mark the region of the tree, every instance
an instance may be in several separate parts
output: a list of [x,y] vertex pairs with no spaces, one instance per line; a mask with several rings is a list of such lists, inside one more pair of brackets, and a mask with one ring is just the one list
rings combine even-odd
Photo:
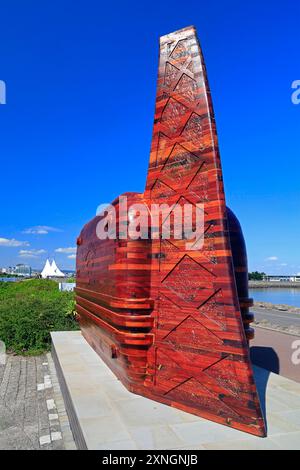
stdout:
[[260,272],[256,271],[254,272],[250,272],[248,276],[249,280],[253,280],[260,281],[264,279],[262,278],[266,275],[265,274],[264,272]]

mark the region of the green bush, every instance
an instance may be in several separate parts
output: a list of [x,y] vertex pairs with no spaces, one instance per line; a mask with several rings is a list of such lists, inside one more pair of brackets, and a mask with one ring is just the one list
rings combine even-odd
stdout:
[[260,272],[254,271],[256,272],[250,272],[248,275],[248,279],[251,280],[259,280],[257,281],[263,280],[263,276],[266,274],[264,272]]
[[0,282],[0,339],[5,342],[7,349],[19,354],[38,354],[50,349],[51,344],[50,331],[62,331],[79,329],[75,321],[74,310],[75,305],[73,292],[59,292],[58,285],[55,281],[47,280],[33,279],[14,283]]

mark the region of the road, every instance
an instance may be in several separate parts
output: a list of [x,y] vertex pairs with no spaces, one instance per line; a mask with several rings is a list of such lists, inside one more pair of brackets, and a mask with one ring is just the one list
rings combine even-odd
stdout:
[[288,327],[292,326],[296,327],[300,329],[300,313],[293,313],[285,311],[282,312],[277,310],[273,310],[265,308],[255,307],[251,308],[251,312],[253,312],[255,316],[255,320],[259,321],[266,320],[272,324],[284,327]]

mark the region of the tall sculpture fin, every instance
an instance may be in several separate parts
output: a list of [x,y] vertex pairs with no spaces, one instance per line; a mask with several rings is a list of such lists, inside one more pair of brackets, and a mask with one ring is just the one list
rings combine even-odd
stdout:
[[[126,193],[129,203],[145,204],[149,209],[164,202],[175,210],[190,207],[199,209],[204,217],[204,228],[192,247],[183,239],[172,238],[164,239],[161,235],[165,220],[162,216],[152,223],[151,230],[160,234],[158,238],[134,240],[129,237],[101,239],[97,236],[97,226],[102,217],[96,217],[85,225],[78,238],[76,299],[78,316],[82,332],[86,339],[130,391],[225,425],[263,437],[266,432],[252,370],[247,341],[252,335],[249,323],[252,319],[248,312],[247,267],[245,247],[238,222],[232,213],[226,209],[222,174],[214,115],[204,62],[194,27],[189,27],[160,38],[160,53],[154,126],[146,188],[144,194]],[[117,226],[127,231],[127,223],[121,210],[120,199],[112,202],[117,214]],[[171,230],[176,228],[173,220]]]
[[148,353],[149,368],[154,374],[146,380],[149,390],[175,406],[228,425],[261,436],[266,435],[249,356],[249,351],[242,321],[234,273],[221,166],[214,115],[204,61],[194,27],[189,27],[162,37],[160,41],[160,53],[154,126],[149,167],[145,195],[150,204],[166,201],[181,205],[185,203],[203,203],[205,235],[203,247],[199,250],[186,250],[186,240],[175,241],[161,240],[154,242],[152,248],[157,255],[157,275],[160,282],[153,282],[151,296],[156,301],[153,315],[156,319],[157,328],[153,344]]

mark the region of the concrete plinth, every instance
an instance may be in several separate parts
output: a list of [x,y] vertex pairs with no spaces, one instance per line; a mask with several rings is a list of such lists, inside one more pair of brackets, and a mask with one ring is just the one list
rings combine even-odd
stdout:
[[121,383],[88,344],[79,332],[52,332],[53,353],[73,433],[79,448],[96,449],[204,449],[300,449],[300,384],[254,366],[256,380],[262,405],[265,412],[268,431],[268,438],[260,438],[220,425],[131,393]]

